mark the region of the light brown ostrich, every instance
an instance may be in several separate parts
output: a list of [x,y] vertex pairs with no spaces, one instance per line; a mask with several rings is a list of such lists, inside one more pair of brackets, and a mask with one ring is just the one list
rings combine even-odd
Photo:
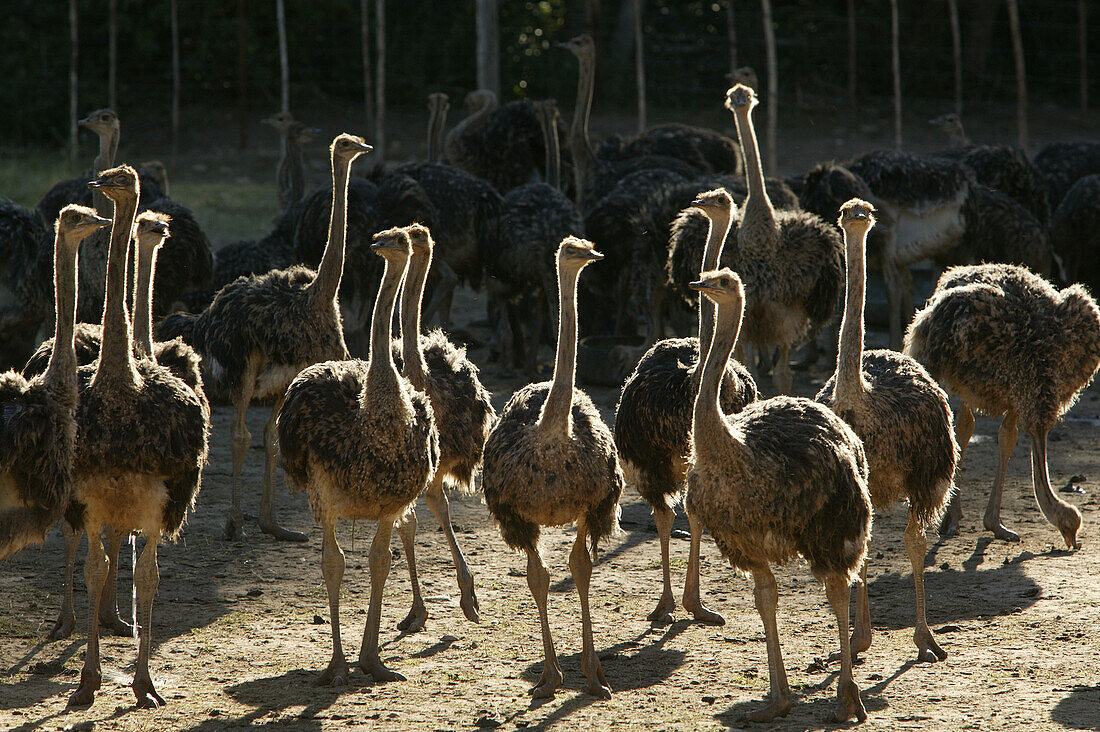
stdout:
[[230,393],[233,405],[233,473],[232,506],[224,529],[227,539],[244,539],[241,504],[242,468],[251,440],[244,416],[253,397],[275,401],[264,432],[265,471],[259,523],[261,531],[281,540],[306,541],[306,535],[277,526],[272,503],[277,464],[276,419],[289,384],[304,367],[324,361],[349,358],[337,297],[344,266],[348,183],[352,161],[372,148],[359,137],[343,133],[334,139],[330,150],[333,181],[333,195],[328,240],[317,273],[298,265],[256,276],[242,277],[225,286],[201,315],[175,315],[173,328],[190,333],[192,347],[202,355],[206,378],[217,392]]
[[[838,704],[833,717],[840,723],[853,716],[862,721],[867,716],[852,675],[848,637],[849,587],[864,562],[871,530],[871,508],[867,485],[867,463],[860,440],[850,428],[828,408],[807,399],[780,396],[750,404],[738,415],[724,415],[719,406],[719,387],[727,361],[737,339],[745,298],[740,278],[728,268],[704,274],[691,286],[716,302],[717,316],[712,343],[702,373],[691,422],[695,456],[688,473],[686,508],[690,518],[701,523],[711,533],[724,557],[736,568],[754,575],[754,598],[764,626],[768,651],[771,703],[747,716],[750,721],[766,721],[788,714],[792,701],[781,655],[776,618],[777,584],[769,565],[803,556],[817,580],[822,581],[837,621],[842,665],[838,687]],[[699,533],[692,531],[689,573],[699,562]]]
[[[920,662],[936,662],[947,657],[929,631],[926,620],[923,572],[926,550],[925,529],[939,519],[954,487],[954,474],[958,453],[947,396],[917,361],[888,349],[864,351],[864,315],[867,235],[874,224],[873,205],[855,198],[841,206],[839,222],[845,237],[847,283],[845,309],[841,327],[836,371],[815,398],[845,420],[862,439],[869,466],[868,484],[873,507],[884,510],[903,498],[908,502],[909,519],[903,539],[913,570],[917,605],[914,638]],[[867,584],[867,563],[863,563],[857,597],[857,612],[851,646],[853,655],[868,649],[871,642],[870,614]]]
[[[749,87],[740,84],[728,89],[725,106],[734,114],[744,156],[748,189],[737,231],[738,257],[736,268],[747,287],[747,299],[741,343],[766,352],[775,346],[780,350],[773,372],[773,384],[778,393],[789,394],[793,385],[789,357],[790,350],[805,338],[808,329],[812,337],[834,317],[842,285],[843,245],[834,228],[814,214],[796,210],[775,210],[767,193],[751,112],[757,103],[756,94]],[[756,360],[750,355],[746,362],[752,365]]]
[[443,131],[445,127],[447,113],[450,107],[448,94],[443,93],[431,93],[429,97],[429,109],[430,113],[428,129],[428,162],[435,164],[442,162],[443,142]]
[[[471,574],[452,527],[445,487],[452,486],[464,491],[473,491],[473,475],[481,465],[485,441],[496,418],[490,395],[479,379],[477,366],[467,358],[464,348],[455,347],[439,328],[420,336],[420,311],[434,246],[429,230],[419,223],[405,228],[413,250],[401,296],[401,338],[393,343],[394,354],[399,357],[403,374],[413,388],[429,396],[439,435],[439,462],[426,492],[426,502],[445,534],[456,569],[461,596],[460,605],[466,617],[473,622],[479,622],[479,606]],[[398,529],[405,551],[413,592],[412,609],[398,627],[403,630],[417,631],[423,628],[427,615],[416,572],[415,553],[416,516],[413,510]]]
[[390,332],[394,307],[411,252],[407,234],[399,228],[378,233],[372,248],[385,259],[385,270],[373,311],[369,362],[354,360],[320,362],[303,370],[290,385],[278,419],[278,431],[285,469],[292,489],[306,492],[315,517],[323,528],[322,570],[328,595],[333,642],[333,658],[318,680],[320,684],[347,684],[349,671],[342,647],[339,618],[339,592],[346,561],[334,533],[339,518],[376,520],[379,524],[369,554],[371,597],[358,666],[377,681],[404,680],[404,676],[385,667],[379,657],[378,641],[382,596],[391,563],[389,544],[394,523],[406,517],[430,481],[439,463],[438,437],[429,399],[398,373],[391,355]]
[[90,208],[70,204],[63,209],[55,224],[54,261],[55,297],[55,331],[47,367],[43,373],[28,380],[18,372],[0,373],[0,561],[28,545],[41,542],[49,529],[62,516],[70,501],[76,432],[75,412],[78,398],[77,363],[74,342],[77,258],[81,241],[94,231],[110,223]]
[[[1000,263],[950,268],[940,276],[935,292],[908,328],[905,339],[905,353],[919,361],[948,392],[959,396],[961,403],[956,423],[956,439],[964,455],[974,428],[973,410],[1002,418],[998,436],[999,461],[983,523],[997,538],[1017,542],[1020,537],[1001,522],[1000,507],[1006,468],[1017,439],[1019,422],[1031,439],[1032,475],[1035,498],[1044,517],[1059,530],[1070,549],[1077,549],[1081,515],[1077,508],[1061,500],[1051,489],[1047,467],[1046,436],[1100,368],[1100,311],[1085,288],[1076,284],[1059,291],[1044,279],[1022,267]],[[940,533],[949,536],[957,532],[962,509],[956,492],[941,523]]]
[[[700,354],[709,351],[714,325],[714,305],[708,298],[701,298],[699,305],[699,338],[667,338],[656,344],[644,354],[623,386],[617,408],[614,429],[615,443],[627,479],[652,508],[662,553],[663,591],[657,606],[647,619],[656,624],[670,624],[676,604],[672,591],[669,546],[676,505],[683,497],[691,454],[691,413],[701,368]],[[710,227],[703,253],[701,271],[710,271],[717,267],[734,212],[734,203],[724,188],[700,193],[692,205],[707,217]],[[747,370],[734,360],[727,362],[721,393],[721,408],[726,413],[736,413],[757,398],[756,386]],[[699,594],[699,578],[694,574],[685,580],[684,607],[698,620],[711,624],[724,624],[722,616],[703,606]]]
[[549,571],[543,560],[539,543],[541,527],[577,523],[577,533],[568,564],[580,598],[583,642],[581,664],[591,694],[608,699],[612,692],[605,679],[594,645],[589,606],[589,591],[592,563],[599,541],[618,532],[619,499],[624,481],[611,434],[588,395],[574,387],[577,337],[576,288],[581,269],[603,257],[587,241],[569,236],[561,242],[556,257],[559,285],[559,332],[553,381],[527,385],[511,396],[485,444],[483,486],[486,502],[508,546],[527,554],[527,580],[539,613],[545,658],[543,673],[531,692],[537,698],[551,697],[563,681],[548,624]]
[[124,532],[139,531],[148,538],[134,571],[141,614],[138,657],[132,686],[139,707],[158,707],[165,703],[153,685],[148,668],[153,600],[158,583],[157,546],[162,538],[175,539],[179,534],[200,487],[201,469],[206,460],[210,413],[195,392],[169,371],[148,358],[134,359],[130,321],[126,308],[126,259],[138,201],[138,177],[134,168],[123,166],[106,171],[90,185],[111,199],[115,209],[108,255],[106,292],[101,353],[87,385],[81,388],[77,413],[77,450],[73,473],[73,504],[78,507],[90,540],[85,572],[89,596],[89,637],[80,683],[68,702],[73,706],[91,705],[101,681],[99,650],[99,605],[110,562],[101,545],[100,534],[105,525]]

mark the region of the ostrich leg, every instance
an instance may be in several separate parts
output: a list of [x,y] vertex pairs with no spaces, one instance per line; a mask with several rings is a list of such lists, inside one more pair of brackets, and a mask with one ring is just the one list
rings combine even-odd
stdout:
[[243,541],[245,537],[243,526],[243,514],[241,508],[241,488],[243,463],[251,442],[251,434],[247,428],[246,414],[253,392],[255,381],[255,369],[250,369],[244,374],[242,382],[233,395],[233,403],[234,413],[232,427],[233,444],[232,449],[233,466],[231,508],[225,527],[225,539],[233,541]]
[[946,659],[947,655],[934,639],[927,625],[925,608],[924,567],[927,548],[924,527],[919,524],[911,513],[904,535],[904,542],[911,561],[914,579],[916,599],[916,617],[914,635],[914,642],[918,649],[918,661],[932,663]]
[[133,626],[121,618],[118,607],[117,585],[118,581],[119,553],[124,539],[129,533],[121,531],[108,526],[108,555],[110,559],[109,571],[104,588],[105,595],[100,604],[100,624],[111,631],[116,635],[125,637],[133,635]]
[[157,561],[158,535],[150,534],[135,568],[136,581],[141,612],[141,622],[139,632],[139,650],[135,675],[132,686],[139,708],[157,708],[165,705],[165,700],[156,692],[150,676],[148,666],[152,637],[152,615],[154,598],[159,582],[159,571]]
[[549,628],[547,607],[549,584],[549,572],[536,547],[527,549],[528,562],[527,567],[527,579],[529,587],[538,609],[544,650],[544,669],[537,683],[529,692],[535,698],[551,698],[562,683],[562,673],[558,662]]
[[317,679],[317,685],[328,686],[346,685],[348,683],[349,669],[342,647],[339,614],[339,592],[345,569],[345,556],[338,543],[335,532],[335,519],[325,521],[322,554],[322,568],[329,604],[333,649],[333,654],[328,666]]
[[674,511],[670,508],[663,506],[652,509],[661,547],[663,583],[663,591],[656,608],[647,616],[647,620],[656,625],[667,625],[673,622],[672,613],[675,609],[676,605],[671,586],[670,549],[671,532],[674,520]]
[[75,531],[68,521],[62,520],[61,525],[62,535],[64,540],[66,561],[62,602],[58,617],[48,636],[48,640],[57,640],[69,637],[75,628],[75,618],[73,598],[73,588],[76,557],[79,543],[83,530]]
[[[955,426],[956,441],[960,448],[960,453],[957,465],[961,465],[964,456],[975,425],[973,414],[966,402],[962,401],[956,417]],[[958,489],[952,496],[940,524],[939,530],[940,536],[949,537],[956,535],[961,517],[961,502]]]
[[[754,583],[754,600],[765,630],[769,667],[770,703],[765,707],[746,714],[746,720],[756,722],[764,722],[787,715],[791,706],[791,694],[783,662],[778,636],[776,613],[778,598],[777,584],[771,571],[766,565],[753,571]],[[847,593],[845,593],[844,622],[842,634],[847,635]],[[845,657],[850,660],[845,637],[842,647]]]
[[852,658],[849,647],[848,632],[850,590],[846,579],[832,575],[825,580],[827,597],[837,619],[840,649],[842,656],[842,667],[838,683],[837,704],[833,721],[842,723],[854,716],[861,722],[867,717],[858,688],[854,681],[852,673]]
[[279,540],[303,542],[308,539],[304,533],[289,530],[276,525],[273,507],[273,493],[276,480],[278,452],[277,439],[277,417],[285,399],[285,394],[277,398],[264,431],[265,468],[263,494],[261,500],[261,513],[259,523],[262,532],[270,535]]
[[361,670],[380,682],[405,680],[404,676],[385,667],[380,661],[378,643],[381,614],[381,607],[384,585],[391,567],[390,541],[396,516],[381,517],[370,551],[369,560],[371,587],[371,594],[363,640],[358,661]]
[[688,513],[690,532],[690,549],[682,603],[685,610],[691,613],[695,619],[709,625],[725,625],[724,617],[704,606],[700,596],[700,548],[703,529],[701,522],[693,517],[689,508]]
[[588,682],[589,693],[599,698],[611,699],[611,690],[604,677],[600,660],[595,650],[590,612],[589,593],[592,567],[591,556],[586,541],[587,534],[583,520],[577,524],[577,536],[570,557],[570,569],[580,598],[582,625],[582,669]]
[[466,618],[476,623],[479,622],[479,603],[476,595],[473,578],[459,545],[450,519],[449,502],[444,490],[442,475],[438,469],[427,490],[426,499],[428,506],[444,531],[457,572],[457,579],[461,594],[460,605]]
[[410,632],[417,632],[423,629],[428,616],[422,596],[416,567],[415,552],[415,537],[418,525],[418,521],[414,509],[398,527],[398,532],[402,542],[408,567],[412,592],[412,606],[407,616],[397,624],[398,629]]
[[1007,466],[1018,439],[1017,418],[1016,413],[1009,408],[1002,419],[998,433],[999,460],[997,470],[984,517],[983,524],[986,529],[992,531],[996,537],[1006,541],[1017,542],[1021,539],[1019,535],[1005,527],[1001,521],[1000,510]]
[[99,645],[99,608],[103,585],[109,570],[109,559],[104,550],[100,536],[101,526],[89,526],[87,530],[89,546],[85,564],[85,575],[89,601],[88,639],[84,662],[78,687],[68,700],[68,706],[89,706],[94,700],[95,692],[101,688],[101,675]]

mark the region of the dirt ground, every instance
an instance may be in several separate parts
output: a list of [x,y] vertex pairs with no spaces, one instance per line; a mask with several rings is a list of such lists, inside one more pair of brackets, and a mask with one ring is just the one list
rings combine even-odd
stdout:
[[[128,685],[136,655],[134,640],[109,636],[103,644],[104,685],[91,709],[69,711],[65,702],[77,683],[85,644],[86,596],[78,564],[77,597],[78,631],[68,640],[44,642],[59,607],[63,545],[56,529],[44,546],[28,549],[0,567],[0,729],[221,730],[261,724],[286,729],[388,728],[393,729],[718,729],[748,725],[739,720],[768,693],[766,648],[749,581],[726,566],[709,539],[703,544],[704,599],[727,619],[724,627],[703,627],[678,610],[673,626],[652,628],[645,619],[660,593],[659,546],[648,508],[629,487],[623,498],[622,536],[606,543],[594,570],[592,594],[596,644],[614,697],[602,702],[586,693],[579,661],[579,608],[566,565],[571,529],[547,530],[544,549],[552,570],[551,623],[566,680],[554,700],[533,704],[526,693],[543,666],[537,614],[525,581],[525,561],[504,546],[479,495],[452,498],[453,520],[476,580],[482,619],[476,626],[462,618],[451,561],[441,532],[427,508],[420,505],[419,566],[430,617],[425,631],[408,635],[395,630],[410,602],[408,571],[395,535],[393,567],[386,587],[381,634],[383,662],[409,677],[404,683],[374,684],[357,671],[346,688],[318,688],[312,683],[331,655],[326,596],[320,573],[320,537],[304,497],[279,488],[277,509],[284,525],[310,533],[306,544],[275,543],[250,521],[247,543],[227,543],[221,536],[230,490],[229,409],[215,408],[212,447],[201,496],[182,541],[160,552],[161,582],[155,607],[152,675],[168,706],[154,711],[137,710]],[[1022,438],[1010,466],[1004,502],[1004,519],[1022,535],[1019,545],[997,541],[981,529],[981,516],[994,469],[997,424],[981,419],[959,475],[965,515],[959,537],[930,544],[926,575],[929,621],[950,658],[937,665],[915,664],[911,639],[914,597],[910,567],[902,543],[904,506],[876,516],[870,570],[874,642],[854,671],[869,715],[866,729],[1100,729],[1099,661],[1093,636],[1100,619],[1100,587],[1077,578],[1100,575],[1096,489],[1070,497],[1084,512],[1083,548],[1071,554],[1039,513],[1031,494],[1027,439]],[[821,668],[813,662],[836,647],[836,628],[821,589],[801,561],[780,569],[780,634],[795,701],[790,715],[774,729],[824,729],[836,695],[836,667]],[[1100,422],[1100,389],[1091,389],[1052,435],[1051,478],[1059,486],[1075,473],[1100,476],[1100,456],[1094,448]],[[370,591],[366,555],[374,526],[343,523],[339,535],[348,559],[342,594],[343,631],[349,658],[357,656]],[[262,430],[268,411],[257,405],[248,414],[255,440],[246,465],[245,512],[256,515],[262,478]],[[686,520],[680,516],[672,557],[677,595],[687,559]],[[499,409],[522,380],[501,380],[490,366],[483,373]],[[814,372],[797,375],[796,392],[811,396],[829,374],[823,361]],[[130,612],[131,560],[123,549],[120,592],[124,617]],[[589,391],[611,424],[618,390],[595,388]]]

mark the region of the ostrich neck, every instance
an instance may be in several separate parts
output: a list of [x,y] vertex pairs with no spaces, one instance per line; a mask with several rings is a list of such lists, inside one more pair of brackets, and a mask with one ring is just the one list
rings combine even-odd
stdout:
[[74,340],[77,280],[77,259],[79,248],[79,241],[65,241],[64,235],[59,232],[55,239],[54,277],[55,281],[55,330],[53,346],[44,379],[48,383],[54,385],[71,385],[75,391],[75,372],[77,367]]
[[102,338],[100,358],[93,381],[93,385],[108,376],[120,377],[136,385],[138,377],[134,367],[131,342],[131,325],[126,305],[127,285],[127,255],[137,207],[137,193],[128,191],[114,203],[114,214],[108,251],[105,301],[102,325]]
[[135,343],[140,354],[149,358],[153,357],[152,317],[153,281],[159,246],[151,246],[138,242],[137,250],[137,281],[134,311],[134,333]]
[[301,146],[296,142],[287,137],[285,154],[288,168],[287,172],[289,187],[289,197],[287,203],[288,208],[299,202],[303,196],[305,176]]
[[[707,240],[704,249],[701,267],[701,272],[711,271],[717,268],[721,257],[725,240],[731,225],[731,215],[727,212],[718,216],[708,217],[709,227]],[[699,359],[703,359],[709,351],[714,332],[715,306],[712,300],[704,295],[699,295]]]
[[351,163],[351,159],[339,159],[334,156],[332,165],[333,175],[333,197],[328,238],[322,259],[313,282],[310,286],[313,303],[326,304],[335,303],[342,276],[345,252],[346,232],[346,200]]
[[[719,437],[730,440],[740,446],[740,440],[729,429],[719,408],[719,387],[729,358],[738,337],[743,311],[743,301],[717,308],[715,332],[707,354],[694,404],[692,426],[696,454],[706,451],[712,440]],[[734,450],[735,459],[740,459],[740,450]]]
[[427,277],[431,262],[431,252],[419,252],[414,249],[407,272],[401,298],[401,316],[402,352],[404,375],[417,390],[424,391],[426,387],[426,367],[420,345],[419,338],[421,323],[421,305]]
[[576,290],[580,271],[575,265],[563,268],[559,262],[558,269],[559,291],[559,329],[554,372],[550,389],[541,411],[537,427],[540,434],[554,434],[567,437],[571,432],[571,412],[574,388],[577,342]]
[[379,291],[374,304],[372,320],[367,377],[361,397],[361,407],[365,408],[368,391],[376,388],[395,389],[398,382],[398,374],[392,357],[390,332],[397,296],[405,270],[404,266],[397,266],[386,258],[385,268]]
[[596,160],[590,144],[588,129],[590,113],[593,99],[595,69],[594,58],[579,56],[579,73],[576,104],[570,130],[570,146],[573,154],[576,200],[579,206],[583,200],[585,185],[589,177],[594,174],[596,167]]
[[[105,134],[99,135],[99,152],[93,163],[93,175],[97,177],[103,171],[113,167],[119,140],[119,131],[112,128]],[[92,194],[94,208],[98,215],[107,218],[112,215],[112,205],[107,197],[100,190],[94,190]]]
[[846,249],[846,292],[845,307],[839,337],[834,401],[839,404],[855,398],[866,390],[862,375],[862,359],[864,344],[865,274],[866,270],[865,251],[866,230],[849,234],[846,228],[844,234]]
[[439,163],[442,155],[443,139],[443,131],[445,128],[445,123],[447,111],[444,105],[437,105],[432,108],[428,129],[428,162],[434,164]]
[[743,149],[748,193],[744,202],[738,237],[743,246],[756,247],[772,247],[776,244],[774,208],[767,194],[757,140],[749,109],[739,108],[735,113],[736,125]]
[[[447,134],[446,139],[447,143],[451,144],[467,136],[478,132],[488,122],[493,111],[498,107],[495,103],[487,102],[478,109],[463,119]],[[443,125],[439,125],[440,132]]]
[[546,183],[556,190],[560,190],[560,149],[555,120],[556,115],[547,110],[540,110],[539,120],[546,152]]

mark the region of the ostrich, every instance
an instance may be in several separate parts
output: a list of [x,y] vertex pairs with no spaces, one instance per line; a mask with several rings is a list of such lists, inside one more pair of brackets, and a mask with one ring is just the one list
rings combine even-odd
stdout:
[[954,161],[936,157],[919,157],[894,151],[880,150],[864,154],[844,163],[845,167],[865,182],[875,197],[873,202],[886,222],[893,222],[893,227],[883,227],[887,242],[882,254],[882,265],[889,311],[890,347],[900,351],[904,326],[913,311],[913,281],[908,267],[913,263],[945,253],[957,246],[965,230],[964,209],[971,190],[971,176],[964,166]]
[[1100,142],[1086,141],[1072,141],[1051,143],[1043,147],[1034,158],[1033,162],[1045,181],[1049,195],[1049,202],[1052,209],[1057,209],[1072,186],[1083,177],[1094,174],[1100,174]]
[[[444,532],[455,564],[461,596],[460,604],[466,617],[473,622],[479,622],[479,608],[472,577],[451,525],[448,499],[444,490],[447,483],[465,491],[472,490],[473,474],[481,465],[485,441],[496,416],[489,393],[479,380],[477,366],[437,328],[425,336],[420,336],[420,310],[434,245],[427,227],[416,224],[405,229],[413,250],[401,297],[401,339],[392,343],[395,356],[399,356],[403,374],[413,388],[429,396],[439,435],[439,461],[426,493],[427,504]],[[417,632],[423,627],[428,615],[420,593],[415,564],[415,535],[417,527],[415,512],[409,512],[408,519],[397,528],[404,547],[413,588],[413,608],[398,628]]]
[[[848,637],[849,587],[864,562],[870,536],[871,508],[867,485],[868,470],[863,448],[857,434],[830,410],[810,400],[781,396],[752,403],[736,415],[724,416],[719,404],[719,387],[738,334],[745,297],[739,276],[727,268],[705,273],[691,286],[716,302],[717,314],[713,338],[702,372],[692,416],[693,461],[688,470],[686,508],[689,518],[709,530],[723,555],[739,570],[752,573],[755,583],[754,596],[767,639],[771,704],[748,715],[750,721],[766,721],[787,715],[792,702],[780,651],[776,619],[777,585],[769,565],[803,556],[817,580],[824,583],[828,600],[837,619],[842,664],[834,720],[842,722],[853,716],[862,721],[867,717],[852,675]],[[692,531],[688,578],[698,571],[701,532]]]
[[69,699],[70,706],[91,705],[101,680],[99,652],[99,605],[110,562],[101,545],[100,532],[107,525],[124,532],[141,531],[148,539],[134,570],[141,615],[138,658],[132,687],[139,707],[159,707],[165,703],[154,687],[148,670],[153,599],[159,580],[156,549],[161,538],[176,539],[200,488],[201,469],[206,459],[210,414],[196,393],[154,360],[133,357],[129,316],[126,309],[126,256],[138,202],[138,178],[135,169],[124,166],[106,171],[90,185],[108,196],[115,208],[109,251],[101,353],[87,384],[81,388],[77,413],[77,449],[73,470],[73,511],[80,514],[90,539],[85,571],[89,597],[89,625],[88,644],[79,686]]
[[[973,409],[1002,418],[998,436],[1000,458],[984,519],[984,527],[1005,541],[1018,541],[1020,537],[1001,522],[1000,505],[1007,464],[1017,440],[1017,422],[1031,438],[1032,474],[1035,497],[1043,516],[1060,531],[1069,548],[1078,548],[1077,533],[1081,523],[1080,512],[1051,491],[1046,454],[1046,436],[1100,367],[1100,312],[1085,288],[1075,284],[1060,291],[1028,269],[1003,263],[950,268],[940,276],[935,292],[911,324],[905,338],[905,353],[919,361],[948,392],[960,396],[961,403],[955,431],[963,457],[974,428]],[[962,509],[956,492],[940,525],[940,534],[956,534]]]
[[321,129],[296,121],[288,112],[281,112],[261,121],[271,126],[281,135],[283,144],[281,156],[277,167],[276,178],[280,211],[285,212],[293,208],[302,198],[305,188],[305,173],[301,147],[320,137]]
[[[914,637],[919,661],[934,662],[947,658],[927,627],[923,577],[926,549],[925,528],[939,519],[954,487],[954,473],[959,450],[954,438],[951,413],[946,394],[914,359],[887,349],[864,351],[864,305],[866,281],[865,257],[867,234],[874,224],[873,205],[854,198],[841,206],[839,223],[845,238],[847,283],[844,315],[841,327],[836,371],[815,398],[845,420],[862,439],[869,467],[868,485],[873,507],[884,510],[904,497],[908,503],[909,519],[903,539],[913,568],[917,607]],[[861,570],[857,601],[858,610],[851,646],[853,656],[870,648],[871,634],[866,562]]]
[[[535,299],[535,318],[531,339],[525,343],[525,371],[530,378],[536,377],[538,349],[549,313],[556,311],[556,276],[551,265],[553,252],[565,236],[578,236],[584,232],[584,224],[576,207],[559,189],[560,162],[557,137],[554,133],[558,112],[554,102],[548,100],[531,105],[545,133],[548,178],[546,183],[529,183],[513,189],[504,197],[502,213],[497,222],[497,234],[493,239],[495,250],[485,260],[488,293],[509,308],[513,308],[521,296],[532,293]],[[504,339],[507,344],[522,340],[522,333],[508,333]],[[502,318],[502,326],[510,330],[514,318]],[[509,359],[502,356],[502,362],[508,365]]]
[[445,93],[431,93],[429,98],[428,155],[428,162],[434,164],[440,164],[443,152],[441,142],[443,138],[442,132],[445,127],[447,113],[450,107],[449,98]]
[[305,368],[290,385],[278,417],[278,432],[287,477],[293,490],[307,492],[315,517],[323,528],[322,570],[328,595],[334,655],[317,682],[327,685],[347,684],[349,672],[342,647],[339,619],[339,590],[345,566],[344,556],[336,538],[336,522],[341,518],[376,520],[379,524],[369,554],[371,597],[358,666],[377,681],[404,680],[404,676],[385,667],[380,660],[378,640],[383,589],[391,564],[389,545],[394,522],[404,521],[439,466],[438,436],[429,399],[397,372],[392,358],[389,333],[396,299],[410,256],[409,238],[403,230],[389,230],[376,236],[375,251],[385,259],[385,272],[374,304],[369,362],[356,360],[328,361]]
[[1042,225],[1030,212],[1009,196],[979,183],[971,184],[970,194],[963,208],[964,231],[957,247],[940,253],[933,259],[941,267],[984,262],[993,262],[1023,265],[1042,276],[1049,276],[1053,262],[1053,252]]
[[1048,233],[1051,248],[1064,259],[1065,277],[1071,282],[1081,282],[1094,291],[1100,290],[1100,264],[1095,253],[1100,250],[1100,175],[1090,175],[1080,179],[1071,187],[1053,215]]
[[145,175],[154,182],[161,193],[165,196],[170,196],[170,190],[168,173],[166,165],[161,160],[153,159],[139,163],[138,166],[139,177]]
[[196,351],[200,353],[214,389],[231,394],[234,412],[232,425],[233,445],[233,479],[232,506],[225,529],[227,539],[244,540],[240,495],[243,462],[251,441],[244,415],[253,397],[274,400],[273,412],[264,430],[265,472],[260,521],[260,530],[281,540],[305,541],[305,535],[276,525],[272,503],[276,469],[276,418],[291,380],[305,367],[321,361],[347,359],[348,353],[344,340],[338,302],[338,292],[344,264],[347,187],[351,165],[358,156],[373,149],[358,137],[343,133],[334,139],[330,151],[333,181],[333,199],[328,243],[316,273],[299,265],[237,280],[224,287],[205,311],[198,315],[177,315],[162,322],[158,336],[165,339],[187,332]]
[[840,294],[843,248],[837,232],[817,216],[800,211],[775,211],[767,194],[751,113],[757,102],[756,94],[747,86],[737,84],[727,92],[726,105],[734,114],[745,157],[748,191],[737,232],[739,255],[737,269],[749,286],[743,340],[760,349],[779,346],[778,361],[773,371],[774,386],[779,393],[790,394],[792,385],[789,357],[790,347],[803,338],[808,326],[815,333],[833,318]]
[[616,533],[623,480],[611,434],[588,395],[574,387],[577,331],[576,291],[579,274],[586,265],[603,258],[587,241],[570,236],[562,241],[556,256],[559,287],[559,333],[553,381],[527,385],[511,397],[485,443],[483,485],[487,505],[509,547],[527,553],[527,582],[539,611],[545,658],[543,673],[531,693],[537,698],[551,697],[563,680],[550,633],[547,604],[550,574],[542,558],[539,542],[540,527],[577,523],[577,535],[570,556],[570,569],[580,598],[583,642],[581,665],[591,694],[607,699],[611,694],[594,647],[589,606],[589,590],[592,562],[599,541]]
[[0,561],[32,543],[41,542],[49,529],[63,514],[70,500],[76,432],[75,412],[78,398],[77,367],[74,339],[77,260],[80,242],[95,230],[110,223],[92,209],[71,204],[63,208],[55,226],[55,334],[46,372],[29,380],[16,372],[0,373]]
[[[615,442],[627,479],[652,508],[661,545],[664,588],[656,608],[647,618],[653,623],[670,624],[675,606],[671,584],[669,546],[675,506],[682,498],[691,451],[691,408],[698,383],[700,354],[709,350],[713,332],[714,305],[704,297],[699,306],[699,337],[663,339],[647,351],[623,385],[616,413],[614,428]],[[701,194],[692,204],[710,220],[710,230],[702,260],[701,271],[710,271],[717,267],[725,239],[731,224],[733,203],[726,190],[719,189]],[[735,361],[730,361],[723,378],[721,407],[724,413],[737,413],[757,398],[756,387],[748,371]],[[684,605],[699,621],[722,625],[722,617],[702,605],[698,591],[698,576],[686,580]]]
[[[99,172],[113,166],[119,140],[120,124],[117,114],[112,109],[101,109],[92,112],[77,122],[79,126],[92,130],[97,136],[99,144],[99,151],[93,162],[92,177],[98,176]],[[36,208],[45,223],[50,224],[56,220],[62,207],[69,203],[91,204],[93,197],[88,187],[89,176],[83,176],[56,183],[40,200]],[[105,217],[110,215],[110,206],[104,197],[96,195],[94,198],[98,214]]]
[[52,305],[52,294],[43,284],[51,277],[53,251],[45,226],[36,211],[25,208],[6,198],[0,198],[0,345],[0,368],[18,367],[35,348],[37,325],[45,318]]

